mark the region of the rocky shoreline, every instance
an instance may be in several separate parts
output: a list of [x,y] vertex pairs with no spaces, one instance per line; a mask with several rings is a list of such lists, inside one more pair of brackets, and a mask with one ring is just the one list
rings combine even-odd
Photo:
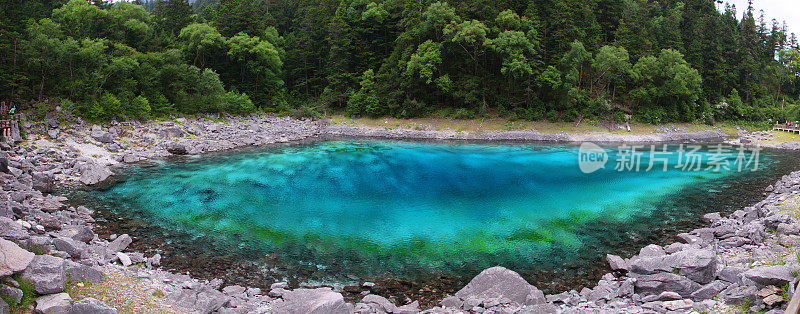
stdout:
[[[35,311],[47,313],[117,312],[106,301],[89,298],[74,300],[64,291],[81,287],[97,287],[116,282],[108,278],[136,278],[135,286],[144,300],[158,294],[164,298],[158,304],[138,303],[141,308],[123,309],[138,312],[157,307],[157,312],[236,313],[420,313],[419,301],[399,300],[398,304],[376,294],[382,287],[370,282],[361,283],[363,299],[354,303],[347,303],[342,294],[328,288],[290,289],[287,282],[278,282],[265,289],[230,286],[222,287],[223,280],[201,280],[161,270],[161,255],[146,256],[128,249],[134,239],[127,235],[97,236],[91,209],[68,206],[68,199],[51,194],[57,184],[98,184],[112,176],[114,167],[126,163],[146,162],[174,155],[188,155],[315,138],[319,136],[360,136],[390,138],[551,141],[627,141],[642,142],[717,139],[725,136],[720,131],[678,132],[641,136],[601,137],[594,135],[552,135],[520,131],[477,135],[407,130],[380,130],[266,116],[227,118],[180,118],[166,122],[135,122],[113,123],[104,127],[88,125],[79,120],[67,123],[49,115],[43,122],[26,125],[28,145],[0,146],[5,155],[6,164],[0,163],[0,239],[0,296],[19,307],[31,285],[38,298],[24,305]],[[608,261],[614,273],[606,274],[594,288],[546,295],[513,271],[500,267],[484,270],[465,287],[424,313],[495,312],[608,312],[723,311],[744,302],[743,309],[758,311],[779,308],[794,291],[795,276],[800,268],[800,224],[796,219],[800,213],[800,172],[793,172],[768,188],[763,201],[735,212],[726,219],[715,213],[703,216],[711,226],[678,235],[683,242],[665,246],[651,245],[642,249],[638,255],[627,259],[609,255]],[[0,313],[7,313],[6,302],[0,302]]]

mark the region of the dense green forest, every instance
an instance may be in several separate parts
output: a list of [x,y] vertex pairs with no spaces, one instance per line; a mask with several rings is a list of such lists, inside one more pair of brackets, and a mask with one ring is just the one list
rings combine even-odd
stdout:
[[113,2],[98,0],[2,0],[0,12],[0,97],[25,106],[62,106],[90,119],[144,118],[175,113],[266,111],[310,115],[322,110],[355,116],[434,117],[472,118],[488,115],[517,119],[563,121],[585,119],[622,121],[629,115],[645,122],[768,120],[800,119],[800,54],[794,34],[787,34],[785,25],[775,20],[769,21],[751,5],[741,11],[713,0],[424,0],[198,0],[191,4],[184,0]]

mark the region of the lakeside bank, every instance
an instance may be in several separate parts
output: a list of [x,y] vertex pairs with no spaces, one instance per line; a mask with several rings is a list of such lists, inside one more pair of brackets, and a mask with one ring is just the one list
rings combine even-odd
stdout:
[[[67,199],[45,195],[58,183],[94,185],[108,179],[114,166],[126,163],[144,162],[173,155],[198,154],[222,150],[302,140],[327,135],[478,140],[553,140],[551,136],[532,132],[523,134],[502,132],[479,136],[427,132],[422,135],[409,130],[384,133],[357,128],[346,129],[317,122],[264,116],[255,116],[247,118],[211,119],[180,118],[170,122],[120,123],[101,127],[78,123],[63,124],[52,120],[30,125],[28,133],[30,146],[9,147],[9,174],[3,177],[8,206],[14,225],[6,224],[21,239],[11,238],[30,250],[45,248],[62,257],[66,266],[74,262],[108,274],[121,274],[142,280],[137,285],[154,287],[151,295],[158,291],[165,296],[163,300],[177,311],[289,312],[317,310],[328,312],[358,310],[364,312],[384,312],[415,311],[415,300],[396,300],[406,306],[399,310],[396,304],[373,293],[366,294],[359,304],[346,303],[341,294],[324,289],[288,289],[288,283],[276,283],[269,291],[235,286],[221,288],[220,280],[200,281],[156,269],[161,263],[159,258],[125,250],[133,239],[125,235],[103,239],[85,229],[94,226],[90,208],[69,207]],[[695,292],[703,288],[728,296],[726,300],[756,299],[759,284],[742,271],[724,281],[719,264],[743,265],[741,262],[709,257],[741,248],[752,249],[763,247],[769,238],[767,228],[786,224],[776,239],[781,247],[780,237],[796,236],[793,217],[767,225],[767,218],[780,214],[771,207],[784,202],[769,197],[795,195],[798,175],[794,173],[772,190],[765,201],[770,210],[743,209],[748,220],[708,218],[713,228],[723,228],[721,232],[693,231],[703,241],[663,247],[648,246],[639,256],[627,260],[608,257],[617,273],[604,277],[595,288],[547,296],[512,271],[496,268],[485,271],[466,287],[440,303],[442,307],[427,310],[437,312],[496,310],[525,311],[581,311],[585,310],[642,311],[665,309],[687,310],[712,305]],[[725,133],[712,131],[695,132],[670,132],[675,135],[655,135],[651,141],[664,141],[669,136],[674,141],[721,139]],[[733,246],[716,252],[720,244],[733,237]],[[638,263],[662,265],[641,271]],[[21,271],[41,264],[40,256]],[[617,138],[641,143],[649,138]],[[379,287],[364,283],[366,291],[378,291]],[[784,266],[794,269],[796,264],[784,259]],[[771,281],[776,285],[789,277],[785,276]],[[117,266],[116,262],[140,266]],[[75,228],[80,229],[80,235],[73,235]],[[705,275],[695,278],[696,271]],[[603,137],[591,140],[601,142]]]

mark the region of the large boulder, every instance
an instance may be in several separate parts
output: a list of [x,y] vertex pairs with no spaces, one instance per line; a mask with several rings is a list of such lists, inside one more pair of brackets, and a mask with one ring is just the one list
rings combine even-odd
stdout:
[[277,302],[273,308],[274,313],[295,313],[318,314],[344,314],[352,312],[352,305],[345,302],[343,297],[340,293],[334,292],[329,288],[318,288],[316,289],[297,289],[292,291],[288,291],[283,294],[283,302]]
[[32,175],[32,187],[37,190],[43,193],[52,193],[54,188],[54,179],[52,175],[47,173],[39,172],[34,172],[30,175]]
[[397,311],[397,306],[387,299],[381,296],[373,294],[368,294],[363,298],[361,302],[365,304],[378,311],[381,311],[387,313],[393,313]]
[[683,276],[672,273],[659,273],[651,275],[640,275],[634,274],[636,279],[635,286],[635,292],[641,295],[658,295],[663,292],[668,291],[675,292],[685,298],[691,296],[691,294],[701,288],[699,284]]
[[691,298],[696,301],[699,301],[713,298],[714,297],[731,285],[731,284],[721,280],[715,280],[710,283],[705,285],[696,291],[691,294]]
[[186,146],[186,145],[180,143],[174,142],[170,142],[165,145],[165,149],[170,153],[174,155],[184,155],[188,154],[188,150]]
[[22,225],[6,217],[0,217],[0,238],[11,240],[18,242],[30,238],[29,234]]
[[96,299],[88,297],[78,301],[74,302],[70,310],[65,313],[68,314],[116,314],[117,310],[108,306],[102,302]]
[[220,309],[224,305],[229,302],[231,298],[218,291],[206,286],[196,289],[183,289],[172,293],[167,296],[167,299],[179,306],[188,309],[192,309],[199,313],[211,313]]
[[761,286],[773,285],[776,286],[781,287],[792,281],[794,277],[792,274],[791,268],[785,265],[775,265],[773,266],[761,266],[753,268],[744,272],[744,277],[751,280]]
[[108,168],[99,164],[95,161],[85,162],[79,166],[80,177],[80,182],[86,185],[94,185],[104,181],[113,174]]
[[180,127],[175,126],[171,126],[160,130],[159,135],[164,138],[171,138],[182,137],[186,134],[185,133]]
[[113,143],[113,136],[108,132],[104,131],[98,127],[97,126],[93,126],[90,132],[90,136],[95,140],[101,143]]
[[86,254],[84,245],[82,242],[76,241],[70,238],[64,237],[58,237],[53,240],[53,244],[57,250],[66,252],[73,258],[80,259]]
[[115,253],[120,252],[127,248],[132,242],[133,241],[131,237],[127,234],[122,234],[124,235],[119,236],[110,243],[109,244],[107,248],[110,252]]
[[101,282],[106,278],[103,272],[92,267],[71,261],[67,261],[66,270],[66,274],[68,279],[73,282],[87,282],[96,283]]
[[32,284],[36,293],[44,295],[47,294],[59,293],[63,291],[66,283],[66,264],[64,260],[60,258],[48,255],[36,255],[33,259],[28,267],[22,273],[22,279]]
[[650,275],[660,273],[677,273],[699,283],[704,284],[711,282],[715,279],[717,268],[717,257],[713,251],[700,249],[687,249],[668,255],[653,255],[634,258],[630,266],[630,272],[645,275]]
[[469,282],[466,286],[457,292],[455,296],[463,300],[474,298],[480,299],[499,298],[507,298],[516,303],[531,305],[545,303],[545,298],[543,293],[537,288],[526,281],[517,273],[500,266],[487,269],[483,271]]
[[63,226],[59,233],[63,236],[71,238],[71,239],[85,243],[87,243],[94,239],[95,234],[90,226]]
[[669,255],[674,258],[676,267],[678,270],[678,274],[686,277],[701,284],[706,284],[712,282],[715,278],[717,270],[717,263],[718,259],[716,254],[712,250],[688,249]]
[[59,294],[45,295],[40,297],[36,299],[36,309],[36,313],[53,314],[67,313],[72,307],[72,298],[66,293],[57,293]]
[[35,254],[27,251],[18,246],[17,244],[0,238],[0,277],[10,276],[27,268],[35,256]]
[[606,259],[609,264],[609,265],[612,270],[621,271],[626,271],[626,273],[629,269],[629,265],[628,264],[624,259],[619,256],[615,255],[607,254]]

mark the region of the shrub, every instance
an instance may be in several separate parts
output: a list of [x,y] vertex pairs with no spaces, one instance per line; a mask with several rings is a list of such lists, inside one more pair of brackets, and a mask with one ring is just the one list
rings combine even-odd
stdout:
[[474,119],[475,117],[475,112],[467,109],[465,108],[459,108],[453,113],[452,117],[455,119],[465,120],[470,119]]
[[243,114],[252,112],[256,109],[254,105],[250,99],[247,94],[241,93],[232,92],[228,92],[223,96],[223,101],[225,104],[225,108],[227,112],[238,114]]
[[150,114],[151,110],[148,99],[140,95],[134,98],[124,112],[130,117],[137,118],[147,118]]
[[548,112],[547,113],[545,117],[547,121],[552,122],[557,122],[559,116],[557,111],[553,110],[552,110]]

